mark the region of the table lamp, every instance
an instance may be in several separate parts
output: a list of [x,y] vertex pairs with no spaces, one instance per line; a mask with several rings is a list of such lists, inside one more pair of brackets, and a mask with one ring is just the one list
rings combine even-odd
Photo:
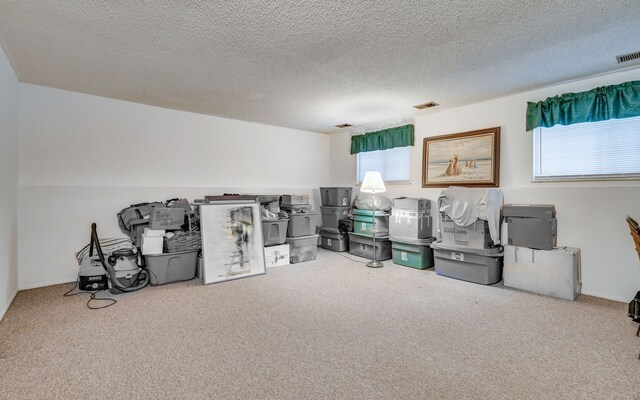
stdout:
[[373,261],[367,263],[366,266],[373,268],[378,268],[383,267],[383,263],[378,261],[376,255],[376,229],[375,222],[376,218],[375,195],[377,193],[385,192],[386,190],[381,174],[377,171],[367,171],[361,184],[360,191],[367,193],[371,193],[372,197],[372,217],[373,221],[372,226],[374,255]]

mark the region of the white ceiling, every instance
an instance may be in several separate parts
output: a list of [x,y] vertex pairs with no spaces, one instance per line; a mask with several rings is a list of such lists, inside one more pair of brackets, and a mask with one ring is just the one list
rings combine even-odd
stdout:
[[434,112],[413,110],[413,105],[433,100],[441,104],[440,109],[463,105],[580,77],[616,70],[634,62],[618,65],[614,56],[640,50],[640,0],[568,0],[530,1],[514,0],[386,1],[314,1],[292,0],[214,1],[120,1],[68,0],[17,1],[0,0],[0,42],[21,81],[36,84],[182,110],[320,132],[335,131],[334,125],[345,122],[360,125]]

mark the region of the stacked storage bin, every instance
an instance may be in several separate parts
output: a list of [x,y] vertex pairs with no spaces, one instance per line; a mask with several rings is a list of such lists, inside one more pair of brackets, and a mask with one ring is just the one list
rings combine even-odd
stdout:
[[262,222],[263,240],[266,267],[271,267],[288,265],[290,257],[289,246],[286,242],[286,237],[289,220],[288,218],[283,218],[280,212],[278,201],[263,204],[266,210],[270,211],[274,214],[266,213],[271,215],[275,214],[280,218],[276,219],[265,219],[264,214]]
[[[145,258],[145,263],[149,276],[151,285],[159,285],[194,279],[196,276],[196,272],[201,245],[201,237],[199,232],[192,232],[191,218],[194,214],[188,200],[173,201],[168,207],[154,207],[149,222],[150,229],[146,229],[142,237],[142,253]],[[189,232],[183,232],[182,228],[185,223],[185,218],[188,222]]]
[[[373,260],[375,253],[375,258],[379,261],[387,260],[392,258],[391,242],[389,238],[389,214],[381,210],[375,210],[375,216],[373,210],[367,209],[353,209],[354,232],[349,232],[349,252],[354,255]],[[375,248],[373,238],[374,218],[375,220]]]
[[[469,225],[463,226],[459,225],[442,210],[443,197],[455,195],[455,191],[448,190],[443,192],[438,201],[439,207],[438,215],[439,221],[441,240],[430,244],[434,254],[435,270],[436,274],[470,282],[487,285],[494,284],[502,280],[503,255],[502,247],[492,241],[489,225],[486,220],[478,219]],[[496,191],[493,196],[486,196],[497,203],[482,205],[486,207],[495,207],[499,209],[502,204],[502,194],[496,189],[488,189]],[[456,188],[456,191],[478,191],[468,194],[479,195],[486,192],[478,192],[482,189],[468,189]],[[478,207],[478,204],[467,203],[466,207]],[[455,201],[454,197],[450,197],[451,204]]]
[[580,248],[564,247],[557,248],[557,222],[555,216],[555,207],[551,205],[504,205],[503,210],[507,242],[505,246],[504,273],[504,285],[511,287],[569,300],[573,300],[579,296],[581,291],[581,271]]
[[320,231],[320,244],[322,248],[338,252],[348,251],[349,247],[349,243],[346,235],[339,231],[339,221],[349,217],[350,211],[352,189],[349,187],[321,187],[320,190],[322,206],[321,208],[322,222],[322,227]]
[[341,219],[349,218],[349,213],[351,209],[351,187],[320,187],[320,198],[322,202],[322,206],[320,210],[322,214],[322,229],[320,229],[320,246],[324,249],[335,251],[345,251],[349,250],[349,242],[346,235],[341,232],[338,228]]
[[319,217],[318,213],[313,211],[313,207],[308,201],[308,196],[304,195],[283,195],[281,199],[281,208],[289,213],[286,242],[289,247],[289,257],[290,263],[298,263],[315,260],[317,256],[318,235],[316,233]]
[[433,251],[430,246],[435,239],[432,235],[432,227],[430,211],[430,200],[422,198],[397,198],[392,200],[392,210],[389,225],[389,232],[392,245],[392,257],[395,264],[421,269],[431,268],[434,264]]

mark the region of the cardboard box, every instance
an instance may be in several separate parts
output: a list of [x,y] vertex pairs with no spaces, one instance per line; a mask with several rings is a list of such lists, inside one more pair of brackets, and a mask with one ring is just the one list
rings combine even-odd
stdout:
[[290,265],[290,248],[289,244],[284,244],[282,245],[266,247],[264,249],[265,259],[265,263],[267,268],[286,265]]

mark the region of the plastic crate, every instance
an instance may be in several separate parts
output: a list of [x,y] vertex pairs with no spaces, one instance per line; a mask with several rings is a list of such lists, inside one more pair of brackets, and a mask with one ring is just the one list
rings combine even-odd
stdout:
[[285,243],[289,219],[280,219],[278,220],[263,220],[262,222],[263,238],[264,246],[268,246],[277,245]]
[[322,223],[322,228],[332,228],[337,229],[338,227],[339,220],[348,217],[350,208],[348,207],[326,207],[321,207]]
[[337,252],[343,252],[349,250],[349,243],[348,236],[342,235],[339,231],[335,230],[331,230],[324,228],[320,230],[320,235],[321,241],[320,246],[325,249]]
[[198,260],[198,256],[199,250],[192,250],[183,252],[169,253],[157,255],[149,255],[145,256],[146,263],[146,267],[148,271],[151,285],[159,285],[195,279]]
[[426,269],[434,266],[434,260],[433,251],[430,246],[435,239],[436,238],[431,238],[419,240],[405,240],[395,237],[391,237],[390,239],[392,243],[392,254],[393,262],[396,264],[418,269]]
[[303,237],[316,234],[316,228],[318,225],[318,221],[319,215],[315,212],[313,213],[308,213],[290,214],[287,232],[287,236],[292,238],[299,237]]
[[388,236],[386,237],[376,237],[375,244],[375,249],[374,251],[373,239],[372,237],[355,233],[348,233],[349,237],[349,253],[361,257],[373,260],[375,251],[376,259],[379,261],[387,260],[392,258],[392,254],[391,243]]
[[317,256],[317,251],[318,235],[314,234],[309,236],[301,237],[295,237],[297,238],[290,237],[286,239],[287,242],[290,246],[290,264],[305,262],[315,260]]
[[489,285],[502,281],[502,274],[503,258],[502,248],[498,247],[490,249],[476,249],[452,246],[447,246],[438,241],[431,244],[434,255],[435,270],[437,274],[474,283]]
[[323,206],[338,207],[348,207],[351,205],[351,201],[352,187],[320,187],[321,201]]
[[[373,221],[374,219],[372,210],[362,209],[353,209],[354,229],[354,233],[370,236],[373,236]],[[375,226],[376,236],[388,236],[389,232],[389,215],[383,211],[376,210],[375,215]]]

